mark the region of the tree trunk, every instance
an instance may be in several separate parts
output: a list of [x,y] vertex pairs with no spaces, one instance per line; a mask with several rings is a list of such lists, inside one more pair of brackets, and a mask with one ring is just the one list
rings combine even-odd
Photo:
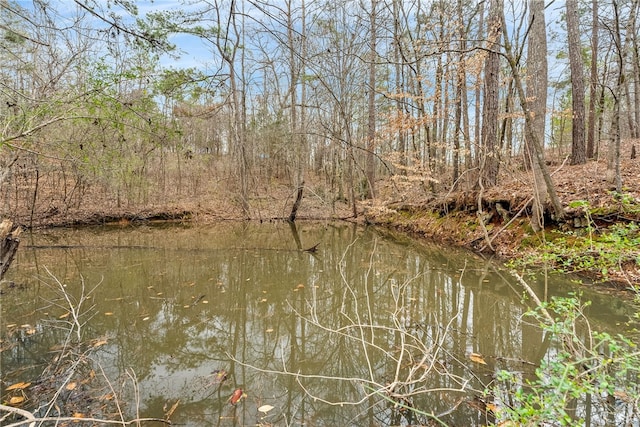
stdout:
[[22,228],[13,226],[12,220],[4,219],[0,225],[0,280],[1,280],[12,262],[17,251],[20,241],[19,236]]
[[614,90],[614,104],[612,122],[612,139],[609,144],[607,167],[606,175],[608,180],[614,184],[617,192],[621,191],[622,183],[620,169],[620,145],[621,141],[620,120],[620,107],[623,90],[624,80],[624,69],[626,49],[626,42],[623,46],[620,24],[619,10],[617,1],[613,1],[614,23],[613,33],[614,45],[617,60],[618,72],[616,86]]
[[367,185],[366,198],[375,198],[375,155],[376,123],[376,111],[375,107],[376,91],[376,64],[377,56],[376,52],[377,32],[376,22],[377,6],[377,0],[371,0],[371,10],[369,15],[370,21],[370,37],[369,41],[370,57],[368,82],[369,86],[368,101],[367,143],[365,171],[366,173]]
[[591,53],[590,76],[589,98],[588,117],[587,142],[586,149],[586,157],[590,159],[594,157],[595,150],[596,122],[596,101],[597,93],[598,71],[598,21],[598,0],[592,0],[592,10]]
[[297,215],[297,213],[303,198],[304,186],[304,181],[302,181],[297,189],[296,198],[292,207],[288,220],[290,222],[295,222]]
[[566,0],[568,46],[571,76],[573,120],[572,121],[572,145],[570,163],[573,165],[586,163],[585,127],[584,118],[585,111],[584,102],[584,86],[583,71],[580,38],[578,4],[577,0]]
[[[544,148],[545,123],[546,113],[548,72],[547,67],[547,53],[546,26],[544,12],[544,3],[538,0],[529,0],[530,23],[527,58],[527,68],[528,74],[526,95],[529,102],[529,108],[532,133]],[[534,197],[531,220],[531,225],[535,232],[542,230],[544,226],[543,209],[543,204],[547,194],[545,187],[543,174],[539,164],[535,159],[535,147],[530,134],[525,131],[525,165],[532,168],[533,176],[533,193]]]
[[502,23],[501,18],[503,5],[501,0],[491,0],[490,4],[487,36],[488,42],[487,47],[488,51],[484,67],[484,98],[482,116],[482,145],[481,149],[482,155],[481,178],[483,186],[493,186],[497,183],[498,169],[498,128],[499,98],[500,70],[500,40],[502,33]]
[[[557,195],[556,189],[549,172],[544,157],[544,151],[538,135],[534,130],[533,125],[532,115],[529,109],[529,101],[525,93],[523,84],[519,69],[508,37],[504,37],[504,44],[506,57],[513,75],[515,89],[518,96],[525,120],[525,132],[534,150],[534,160],[540,169],[550,200],[554,210],[556,220],[562,219],[565,215],[564,209]],[[504,22],[504,15],[501,20]]]

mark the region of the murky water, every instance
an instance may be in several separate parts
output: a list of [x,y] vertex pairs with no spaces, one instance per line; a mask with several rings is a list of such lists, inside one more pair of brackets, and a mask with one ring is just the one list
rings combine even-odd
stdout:
[[[128,416],[161,417],[170,412],[173,423],[186,426],[243,425],[368,426],[426,424],[433,414],[449,425],[480,425],[488,423],[479,398],[498,368],[531,372],[550,349],[539,330],[520,321],[526,309],[518,283],[496,264],[470,254],[383,235],[373,230],[345,224],[267,224],[226,223],[212,226],[111,227],[44,231],[24,236],[19,253],[2,286],[2,397],[25,397],[24,407],[41,415],[52,404],[42,400],[44,385],[31,384],[22,391],[7,390],[7,385],[55,376],[60,395],[82,415],[82,408],[99,408],[106,415],[119,409]],[[588,311],[593,323],[604,329],[622,330],[632,310],[621,300],[583,290],[592,304]],[[566,279],[530,280],[540,298],[576,291]],[[51,366],[53,357],[65,351],[80,355],[76,366]],[[236,388],[247,395],[234,407],[228,400]],[[403,405],[418,409],[423,415],[404,410]],[[319,243],[316,253],[302,251]]]

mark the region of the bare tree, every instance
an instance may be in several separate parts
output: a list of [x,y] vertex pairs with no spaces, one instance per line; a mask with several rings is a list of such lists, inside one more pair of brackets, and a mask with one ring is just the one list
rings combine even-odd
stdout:
[[369,61],[368,90],[368,112],[367,129],[366,162],[365,168],[367,183],[367,190],[366,195],[369,199],[375,197],[375,159],[376,137],[376,69],[377,55],[376,51],[377,41],[377,27],[376,23],[377,7],[377,0],[371,0],[371,9],[369,12],[369,23],[370,27],[369,40],[370,57]]
[[[618,68],[616,83],[613,92],[614,102],[613,106],[611,130],[612,136],[608,149],[607,166],[607,179],[615,185],[616,191],[621,191],[622,183],[620,169],[620,156],[621,138],[620,117],[621,113],[620,109],[622,98],[625,75],[624,69],[626,56],[626,44],[623,40],[622,33],[620,15],[620,9],[618,1],[613,1],[613,22],[611,28]],[[629,41],[629,33],[625,39]]]

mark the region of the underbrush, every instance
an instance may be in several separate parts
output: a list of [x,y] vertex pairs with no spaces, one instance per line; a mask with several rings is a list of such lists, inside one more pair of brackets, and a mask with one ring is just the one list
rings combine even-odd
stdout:
[[640,419],[639,405],[640,401],[640,354],[636,343],[621,334],[614,335],[593,330],[584,313],[589,303],[582,303],[576,295],[569,298],[554,298],[548,302],[544,302],[524,315],[523,321],[529,321],[542,330],[549,341],[555,341],[559,349],[553,358],[543,359],[532,377],[526,378],[519,372],[502,370],[498,372],[496,381],[487,393],[494,399],[497,425],[520,426],[546,425],[550,426],[615,425],[635,425]]
[[[597,224],[595,217],[603,208],[592,209],[587,201],[575,201],[569,207],[583,209],[585,227],[575,229],[547,231],[539,236],[533,236],[523,241],[522,245],[529,248],[523,256],[509,262],[512,268],[523,268],[544,265],[562,273],[584,273],[603,282],[612,281],[625,283],[632,289],[637,291],[640,274],[640,226],[634,220],[616,222],[606,227]],[[632,203],[622,196],[622,204],[618,214],[629,214],[634,215],[640,212],[640,208],[637,202]]]

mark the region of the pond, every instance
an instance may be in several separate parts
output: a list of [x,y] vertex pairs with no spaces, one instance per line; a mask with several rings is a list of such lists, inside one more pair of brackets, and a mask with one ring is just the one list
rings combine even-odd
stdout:
[[[498,369],[512,369],[530,375],[543,358],[553,356],[553,347],[538,328],[521,319],[529,308],[518,281],[498,264],[464,251],[431,245],[352,224],[314,223],[225,223],[214,225],[168,225],[44,230],[23,236],[22,246],[2,285],[2,400],[12,399],[39,416],[104,416],[169,418],[180,426],[270,425],[293,426],[376,426],[426,424],[437,419],[448,425],[483,426],[492,420],[482,391],[491,384]],[[582,287],[590,321],[600,329],[623,331],[634,309],[623,301]],[[527,277],[528,283],[541,299],[577,291],[569,277]],[[236,389],[239,400],[235,406],[228,401]]]

